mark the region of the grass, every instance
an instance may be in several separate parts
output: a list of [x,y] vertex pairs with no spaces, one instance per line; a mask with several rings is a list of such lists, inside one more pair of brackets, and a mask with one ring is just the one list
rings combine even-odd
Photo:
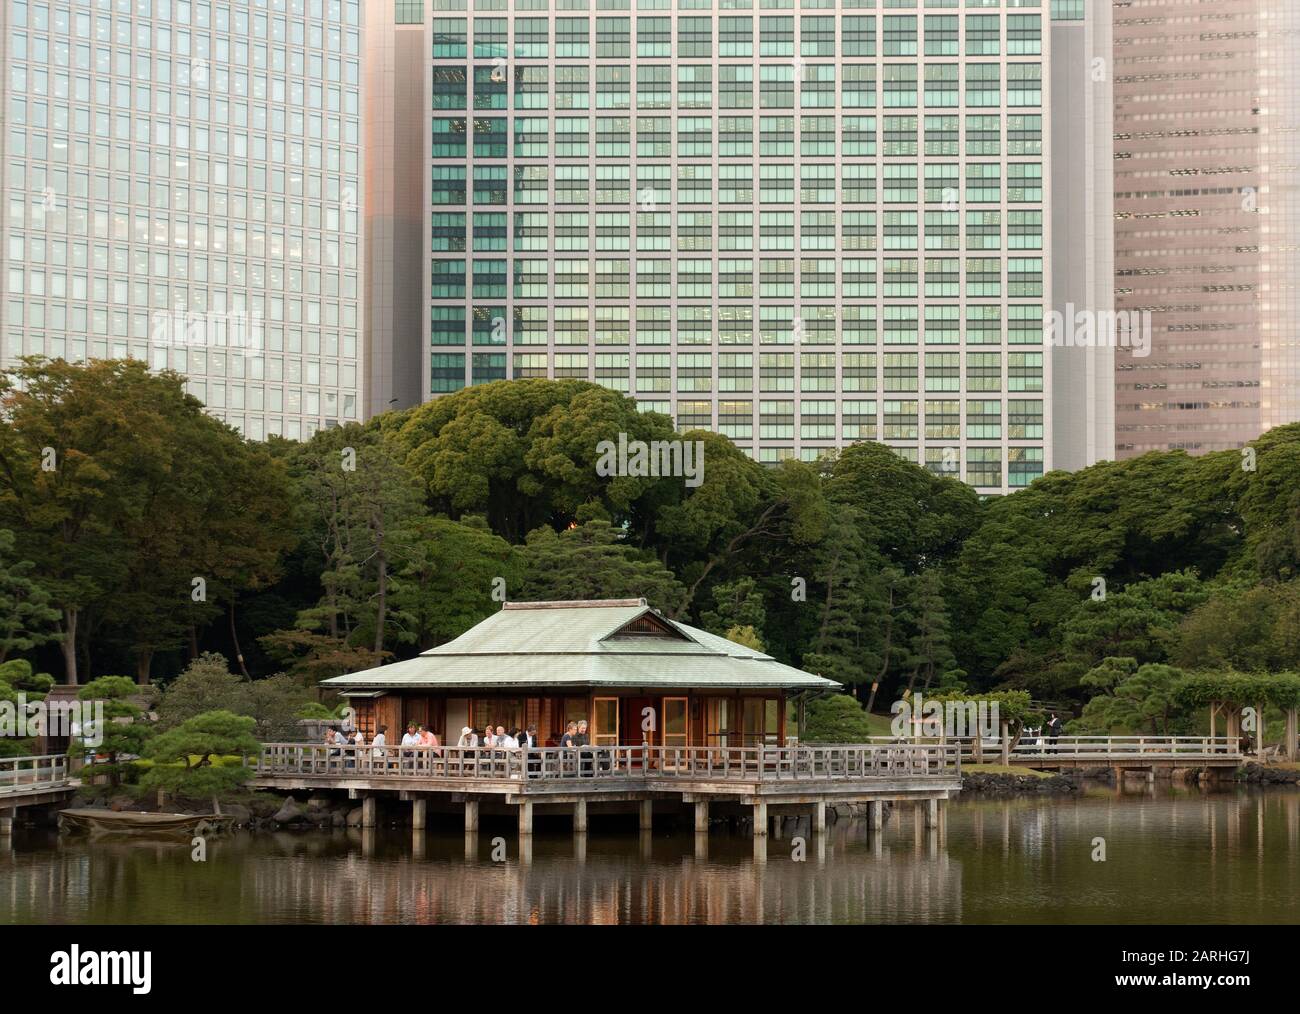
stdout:
[[1038,778],[1050,778],[1057,772],[1047,772],[1019,766],[995,764],[985,764],[963,763],[961,769],[963,774],[972,773],[1026,775]]

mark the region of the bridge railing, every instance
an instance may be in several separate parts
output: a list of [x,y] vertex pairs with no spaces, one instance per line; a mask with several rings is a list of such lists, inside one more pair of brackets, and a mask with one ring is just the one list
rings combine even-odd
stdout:
[[34,792],[47,788],[58,788],[68,783],[68,759],[66,755],[43,755],[22,757],[0,758],[0,795]]
[[[1037,757],[1059,755],[1079,759],[1107,760],[1140,757],[1145,758],[1165,756],[1170,757],[1240,756],[1240,744],[1236,738],[1221,736],[1062,736],[1053,741],[1047,735],[1023,736],[1008,752],[1011,758]],[[995,762],[1001,754],[1002,744],[998,738],[985,737],[980,741],[978,754],[985,762]],[[974,738],[959,739],[963,760],[973,760],[977,753]]]
[[313,775],[378,778],[448,778],[462,780],[541,779],[591,779],[608,780],[649,778],[763,781],[823,781],[877,777],[902,777],[960,773],[959,744],[887,743],[871,744],[722,747],[628,745],[510,749],[475,747],[330,746],[323,744],[267,744],[262,747],[256,767],[258,775]]

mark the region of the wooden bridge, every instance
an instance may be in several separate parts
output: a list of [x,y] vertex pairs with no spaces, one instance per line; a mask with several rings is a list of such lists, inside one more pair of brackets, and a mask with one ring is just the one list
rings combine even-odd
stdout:
[[45,755],[11,758],[0,758],[0,835],[11,835],[15,815],[20,808],[64,802],[74,794],[78,782],[69,775],[68,757],[64,755]]
[[1183,768],[1232,771],[1245,761],[1237,738],[1208,736],[1060,736],[1055,741],[1045,735],[1022,739],[1013,745],[1003,740],[960,740],[962,757],[969,762],[995,763],[1044,770],[1109,767],[1119,776],[1130,771],[1153,773]]
[[927,823],[939,822],[939,803],[960,789],[961,750],[955,743],[902,743],[780,747],[596,746],[519,750],[449,747],[364,747],[305,744],[266,744],[260,754],[250,786],[284,792],[342,790],[362,802],[364,827],[376,825],[375,800],[385,796],[411,802],[414,827],[425,827],[428,800],[465,804],[465,830],[477,830],[480,803],[487,801],[517,808],[520,834],[532,833],[534,806],[570,808],[575,830],[586,831],[588,804],[639,803],[641,828],[650,828],[656,799],[694,805],[696,831],[707,831],[710,802],[727,802],[752,807],[754,835],[766,835],[769,808],[812,810],[815,830],[825,830],[827,802],[869,802],[868,818],[879,827],[883,800],[909,800],[924,803]]

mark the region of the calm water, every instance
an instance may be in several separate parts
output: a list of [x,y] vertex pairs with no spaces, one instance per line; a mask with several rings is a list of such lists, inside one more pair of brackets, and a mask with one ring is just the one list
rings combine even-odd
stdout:
[[[476,837],[430,830],[417,838],[408,830],[240,834],[210,841],[207,863],[192,862],[188,845],[157,843],[97,843],[26,831],[0,847],[0,923],[386,923],[390,922],[703,923],[1296,922],[1300,912],[1300,791],[1282,790],[1202,794],[1194,790],[1136,796],[1100,790],[1077,800],[971,800],[949,804],[943,833],[923,830],[906,807],[898,807],[880,836],[869,836],[862,822],[841,822],[822,838],[791,827],[763,843],[716,827],[706,841],[691,833],[621,831],[635,818],[619,818],[582,836],[540,828],[524,855],[511,825],[488,822]],[[792,860],[792,833],[807,837],[807,861]],[[506,844],[506,860],[492,861],[493,837]],[[1096,837],[1105,838],[1106,861],[1092,860]]]

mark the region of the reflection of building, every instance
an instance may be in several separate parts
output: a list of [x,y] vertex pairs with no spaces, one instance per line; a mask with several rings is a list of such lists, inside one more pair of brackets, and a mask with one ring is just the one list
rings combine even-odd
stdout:
[[748,746],[785,743],[787,700],[805,691],[835,688],[835,683],[780,663],[765,654],[664,617],[640,600],[604,600],[587,602],[512,603],[452,641],[406,661],[324,681],[324,687],[342,691],[355,708],[358,726],[370,737],[381,723],[392,733],[412,722],[428,725],[448,743],[455,744],[463,727],[504,726],[509,730],[536,723],[540,745],[555,744],[569,720],[588,719],[592,744],[605,745],[648,743],[666,746]]
[[1115,124],[1116,302],[1119,309],[1149,310],[1153,316],[1152,355],[1137,359],[1124,350],[1117,356],[1116,456],[1127,457],[1150,450],[1185,449],[1192,453],[1237,448],[1269,428],[1300,419],[1300,321],[1296,245],[1300,238],[1300,29],[1300,6],[1293,0],[1166,0],[1115,6]]

